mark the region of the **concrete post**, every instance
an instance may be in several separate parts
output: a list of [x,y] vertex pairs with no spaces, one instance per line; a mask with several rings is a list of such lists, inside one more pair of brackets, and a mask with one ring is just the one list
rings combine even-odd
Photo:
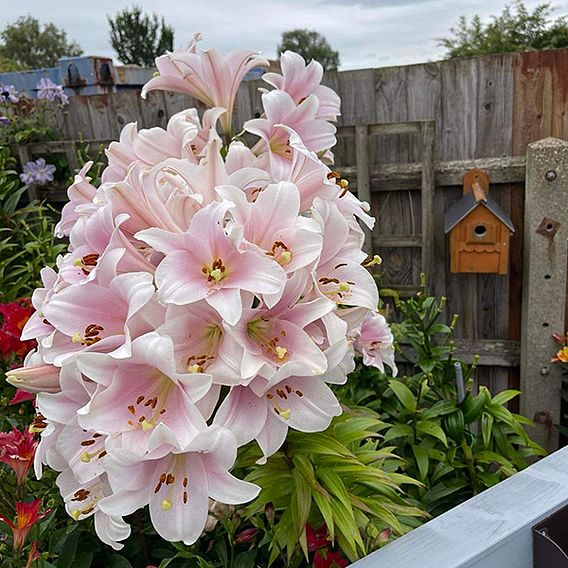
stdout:
[[553,332],[563,333],[565,329],[566,281],[568,226],[568,143],[554,138],[547,138],[528,145],[527,153],[525,207],[522,313],[521,358],[521,413],[534,420],[537,425],[536,431],[532,428],[529,434],[549,451],[554,451],[558,446],[558,434],[554,425],[560,422],[561,386],[560,367],[549,362],[558,347],[552,337]]

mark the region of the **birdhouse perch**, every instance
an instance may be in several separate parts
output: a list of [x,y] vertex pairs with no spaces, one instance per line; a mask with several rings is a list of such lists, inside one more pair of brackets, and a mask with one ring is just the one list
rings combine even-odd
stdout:
[[507,274],[509,269],[509,252],[510,236],[515,231],[510,217],[489,195],[489,178],[484,170],[470,170],[464,174],[463,186],[464,196],[445,213],[445,233],[450,235],[451,273],[486,273]]

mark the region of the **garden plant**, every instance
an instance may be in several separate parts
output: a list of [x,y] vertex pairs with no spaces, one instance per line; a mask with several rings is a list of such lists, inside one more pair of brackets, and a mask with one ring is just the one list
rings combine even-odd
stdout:
[[[155,60],[160,73],[143,88],[181,91],[198,99],[207,110],[187,109],[173,116],[165,128],[141,129],[130,123],[106,151],[108,162],[99,178],[100,165],[87,162],[75,176],[59,221],[46,205],[25,202],[27,185],[53,173],[46,162],[34,162],[18,176],[7,146],[0,151],[0,212],[9,228],[0,240],[0,357],[8,383],[2,389],[0,424],[0,519],[5,537],[0,545],[3,566],[110,567],[146,566],[255,567],[345,566],[524,467],[528,457],[544,453],[524,431],[531,422],[505,408],[518,391],[491,394],[484,386],[474,391],[475,367],[454,359],[454,323],[443,323],[444,300],[421,294],[396,304],[397,322],[389,328],[374,276],[381,259],[363,253],[364,233],[359,223],[373,227],[368,206],[349,191],[348,181],[332,168],[339,97],[321,83],[323,68],[289,51],[281,55],[282,73],[264,73],[263,115],[236,126],[232,114],[239,85],[249,70],[268,63],[255,52],[240,49],[224,56],[214,49],[199,52],[197,35],[188,49],[171,52]],[[463,399],[458,379],[465,376]]]

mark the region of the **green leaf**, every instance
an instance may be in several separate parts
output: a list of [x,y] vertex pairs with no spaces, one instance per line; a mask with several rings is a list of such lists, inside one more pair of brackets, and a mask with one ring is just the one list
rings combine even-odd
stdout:
[[447,439],[445,434],[443,430],[440,425],[432,421],[418,421],[416,425],[416,429],[420,432],[438,439],[447,447]]
[[389,386],[393,391],[395,395],[399,400],[405,409],[412,413],[416,411],[416,401],[415,397],[412,392],[405,384],[400,381],[392,378],[389,382]]
[[456,411],[457,406],[455,402],[442,400],[437,402],[429,408],[423,411],[421,416],[425,419],[429,419],[445,415],[450,414]]
[[482,432],[482,436],[484,447],[489,449],[491,446],[490,444],[491,440],[493,423],[494,419],[492,415],[484,412],[481,419]]
[[413,438],[414,434],[414,430],[410,426],[403,424],[398,424],[391,427],[386,433],[384,437],[384,443],[389,441],[401,437]]
[[421,481],[425,481],[428,474],[429,464],[429,459],[426,450],[420,446],[412,445],[412,450],[414,454],[418,467]]
[[332,542],[334,539],[334,533],[335,529],[334,525],[333,514],[331,508],[330,499],[328,495],[325,495],[318,491],[314,491],[312,496],[320,512],[327,527],[330,539]]
[[292,498],[290,511],[296,539],[300,539],[299,538],[306,525],[311,508],[312,496],[310,485],[301,474],[297,468],[292,471]]
[[235,557],[234,568],[254,568],[256,556],[258,551],[255,549],[253,549],[248,551],[240,553]]
[[[113,554],[107,561],[104,568],[132,568],[131,564],[123,555]],[[159,568],[162,568],[161,564]]]
[[505,404],[512,399],[520,395],[520,391],[511,389],[510,390],[506,390],[499,393],[493,397],[492,402],[494,404],[502,405]]

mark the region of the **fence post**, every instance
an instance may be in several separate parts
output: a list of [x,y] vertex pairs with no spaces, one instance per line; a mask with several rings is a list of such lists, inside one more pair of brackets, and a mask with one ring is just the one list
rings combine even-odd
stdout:
[[424,121],[421,126],[421,160],[422,164],[421,191],[422,235],[422,244],[421,255],[422,271],[425,276],[425,284],[427,293],[432,293],[435,289],[434,278],[443,278],[443,276],[435,274],[435,267],[436,259],[434,206],[435,192],[434,148],[435,144],[435,121]]
[[[355,125],[355,132],[356,165],[357,169],[357,195],[360,200],[371,204],[370,178],[368,154],[368,127],[366,123],[365,125]],[[372,232],[365,226],[363,226],[365,237],[364,249],[367,254],[372,254]]]
[[525,205],[521,351],[521,412],[536,422],[536,432],[531,429],[531,435],[550,452],[558,447],[558,434],[554,425],[560,422],[561,394],[560,366],[549,363],[558,346],[552,338],[552,332],[564,333],[565,329],[566,273],[568,226],[568,142],[553,138],[548,138],[529,144],[527,152]]

